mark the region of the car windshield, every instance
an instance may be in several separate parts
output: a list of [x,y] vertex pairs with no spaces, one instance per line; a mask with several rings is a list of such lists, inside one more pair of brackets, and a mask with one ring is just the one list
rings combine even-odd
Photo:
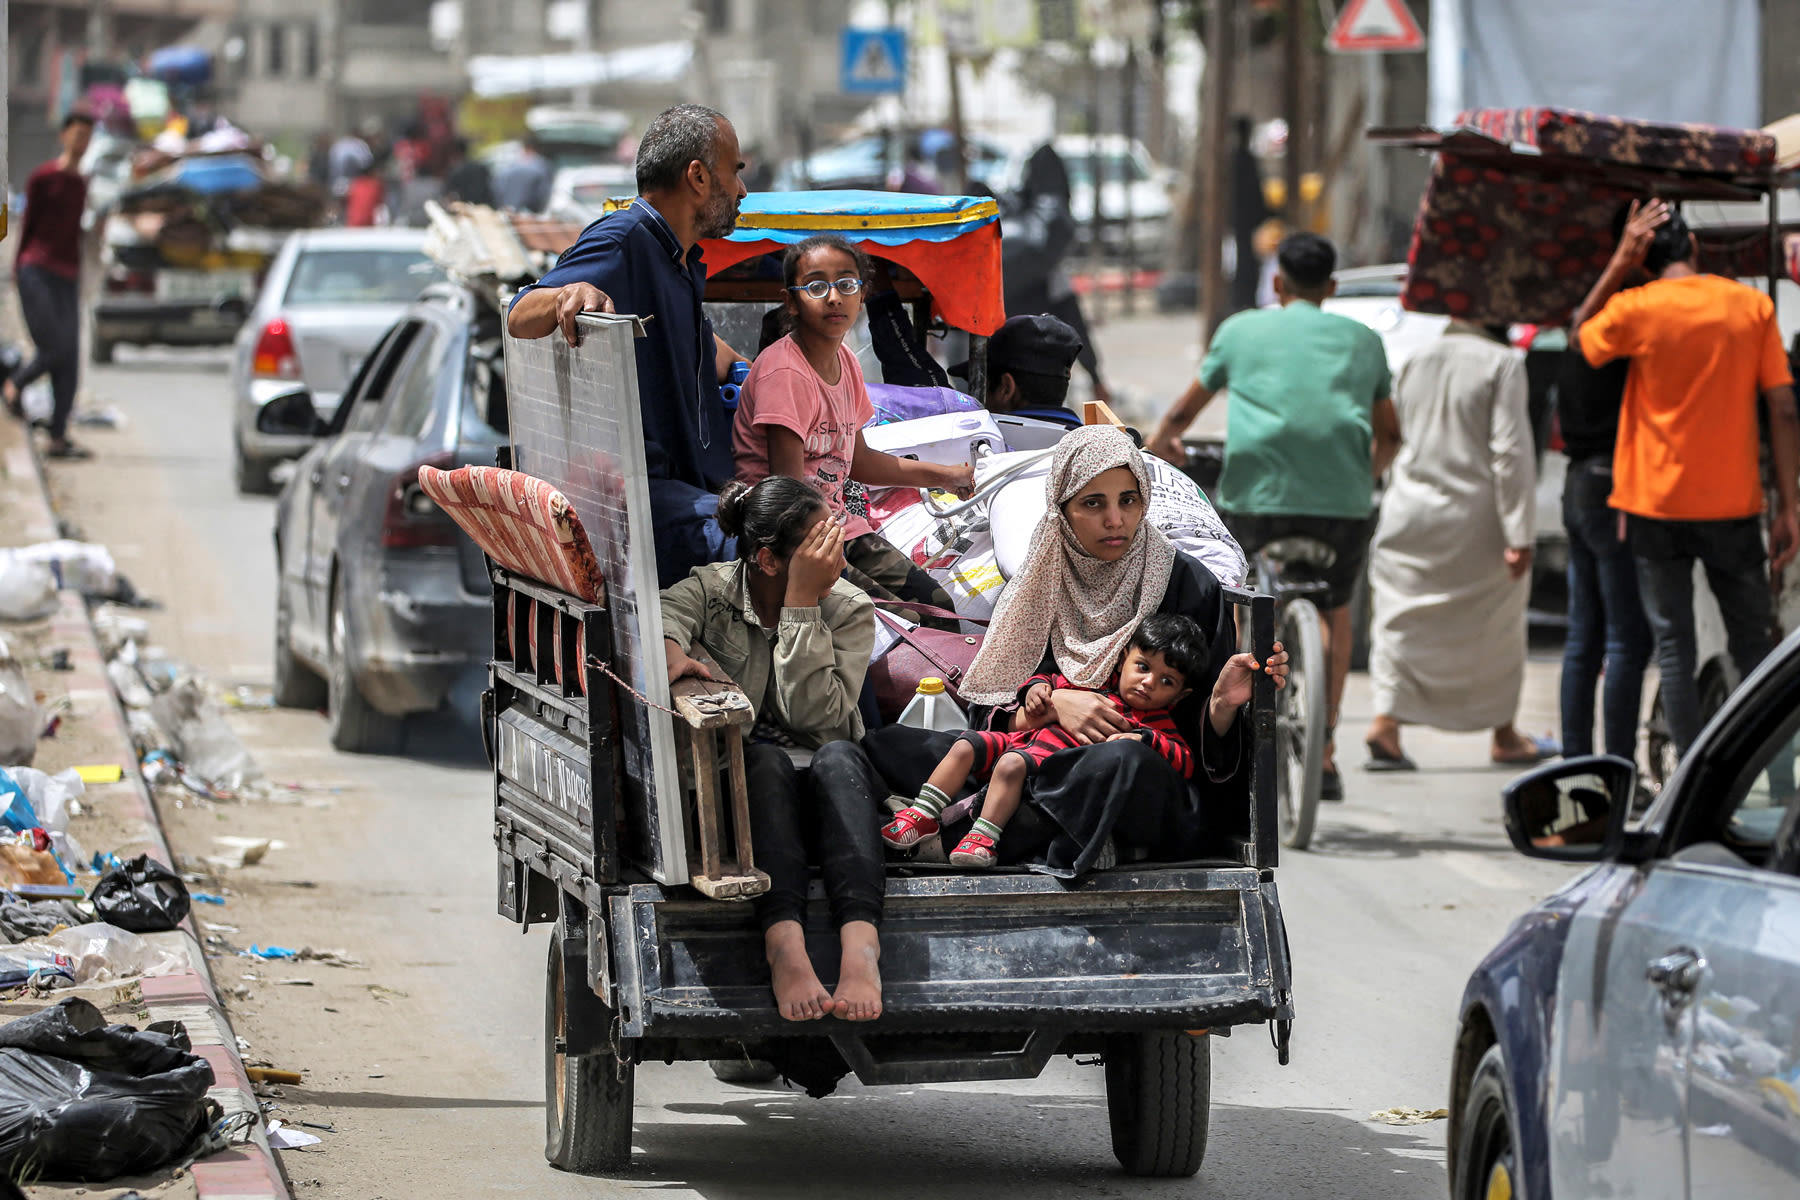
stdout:
[[[1103,153],[1100,157],[1103,176],[1107,182],[1114,182],[1126,177],[1130,183],[1142,181],[1149,177],[1142,164],[1134,157],[1119,152]],[[1091,184],[1093,159],[1088,153],[1064,155],[1064,162],[1068,169],[1072,185],[1083,186]],[[1129,176],[1123,175],[1129,169]]]
[[416,250],[322,250],[302,251],[295,265],[285,298],[287,305],[308,304],[403,303],[413,299],[425,286],[442,278],[440,270]]

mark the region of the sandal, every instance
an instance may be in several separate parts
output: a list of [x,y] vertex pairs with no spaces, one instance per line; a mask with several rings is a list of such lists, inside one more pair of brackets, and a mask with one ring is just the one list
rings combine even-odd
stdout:
[[46,458],[61,460],[85,460],[93,457],[92,451],[74,443],[65,441],[61,443],[53,443],[46,449],[45,454]]
[[1560,742],[1553,738],[1545,737],[1533,737],[1528,735],[1527,740],[1531,743],[1532,749],[1527,755],[1503,757],[1490,756],[1491,763],[1496,766],[1530,766],[1561,755],[1562,749]]
[[940,822],[915,807],[909,806],[900,811],[881,831],[881,838],[888,847],[901,850],[910,849],[926,838],[936,836],[941,830]]
[[982,869],[989,869],[997,864],[997,852],[995,840],[979,831],[971,830],[961,840],[949,856],[950,865]]
[[1403,753],[1393,754],[1374,742],[1364,742],[1370,756],[1363,765],[1366,771],[1375,772],[1403,772],[1418,771],[1417,764]]

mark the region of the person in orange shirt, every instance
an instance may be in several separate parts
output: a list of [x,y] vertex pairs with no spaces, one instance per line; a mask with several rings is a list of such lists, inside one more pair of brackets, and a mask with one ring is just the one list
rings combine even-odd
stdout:
[[[1596,368],[1619,357],[1632,359],[1615,446],[1611,507],[1621,510],[1655,644],[1665,713],[1677,752],[1684,755],[1703,725],[1697,686],[1692,580],[1695,561],[1701,562],[1725,623],[1730,653],[1745,677],[1772,648],[1773,613],[1770,571],[1780,574],[1800,547],[1800,429],[1791,377],[1771,299],[1757,289],[1698,271],[1696,240],[1681,216],[1657,200],[1632,212],[1624,235],[1585,311],[1604,300],[1604,307],[1576,327],[1575,335],[1586,360]],[[1763,546],[1758,397],[1766,404],[1778,504],[1770,520],[1768,553]],[[1641,265],[1654,279],[1625,293],[1618,286]]]

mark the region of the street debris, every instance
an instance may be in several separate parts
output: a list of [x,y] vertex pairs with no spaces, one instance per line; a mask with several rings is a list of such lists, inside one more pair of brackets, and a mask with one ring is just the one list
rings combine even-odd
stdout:
[[181,973],[189,968],[186,954],[140,937],[136,934],[103,922],[90,922],[16,944],[0,952],[59,964],[58,973],[65,969],[74,986],[116,983],[133,977],[156,977]]
[[249,752],[225,722],[222,710],[202,681],[192,674],[183,676],[151,701],[150,710],[159,727],[169,735],[173,750],[186,769],[217,788],[235,793],[262,781],[263,776]]
[[1394,1107],[1370,1113],[1369,1120],[1393,1126],[1411,1126],[1448,1118],[1449,1112],[1445,1107],[1433,1110],[1411,1107]]
[[269,1067],[246,1067],[246,1075],[251,1082],[299,1085],[304,1082],[303,1072],[277,1069]]
[[206,1135],[219,1115],[218,1105],[206,1097],[215,1075],[205,1059],[193,1053],[186,1030],[178,1023],[166,1023],[141,1031],[129,1025],[110,1024],[92,1002],[73,997],[0,1027],[0,1168],[16,1174],[24,1167],[40,1177],[91,1183],[149,1171],[176,1160]]
[[267,1124],[268,1141],[271,1148],[280,1150],[297,1149],[320,1144],[323,1139],[315,1135],[299,1131],[278,1120],[269,1120]]
[[272,839],[231,836],[219,836],[214,838],[214,844],[220,848],[216,854],[203,856],[200,861],[214,870],[234,870],[260,863],[272,849],[279,848],[282,844]]
[[[27,679],[23,665],[13,655],[4,638],[0,638],[0,765],[29,765],[35,756],[42,724],[34,692]],[[4,595],[0,595],[0,618],[5,618]],[[4,587],[4,579],[0,577],[0,587]]]
[[9,551],[0,551],[0,621],[19,622],[40,620],[55,611],[57,605],[55,577],[46,565],[24,559]]
[[162,932],[176,929],[187,916],[191,908],[188,890],[180,878],[167,867],[145,855],[139,856],[103,874],[91,891],[91,900],[98,916],[114,925],[138,933]]
[[29,767],[0,768],[0,804],[6,805],[0,821],[17,834],[38,830],[43,832],[64,876],[63,882],[72,882],[74,870],[85,857],[84,850],[68,831],[68,824],[78,807],[78,799],[86,790],[77,768],[51,775]]

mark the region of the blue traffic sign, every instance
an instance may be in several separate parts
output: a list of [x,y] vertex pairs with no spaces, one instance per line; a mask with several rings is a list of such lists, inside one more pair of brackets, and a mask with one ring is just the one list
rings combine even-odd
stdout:
[[840,86],[845,93],[879,94],[901,92],[905,88],[907,43],[905,30],[897,28],[847,29],[842,32]]

